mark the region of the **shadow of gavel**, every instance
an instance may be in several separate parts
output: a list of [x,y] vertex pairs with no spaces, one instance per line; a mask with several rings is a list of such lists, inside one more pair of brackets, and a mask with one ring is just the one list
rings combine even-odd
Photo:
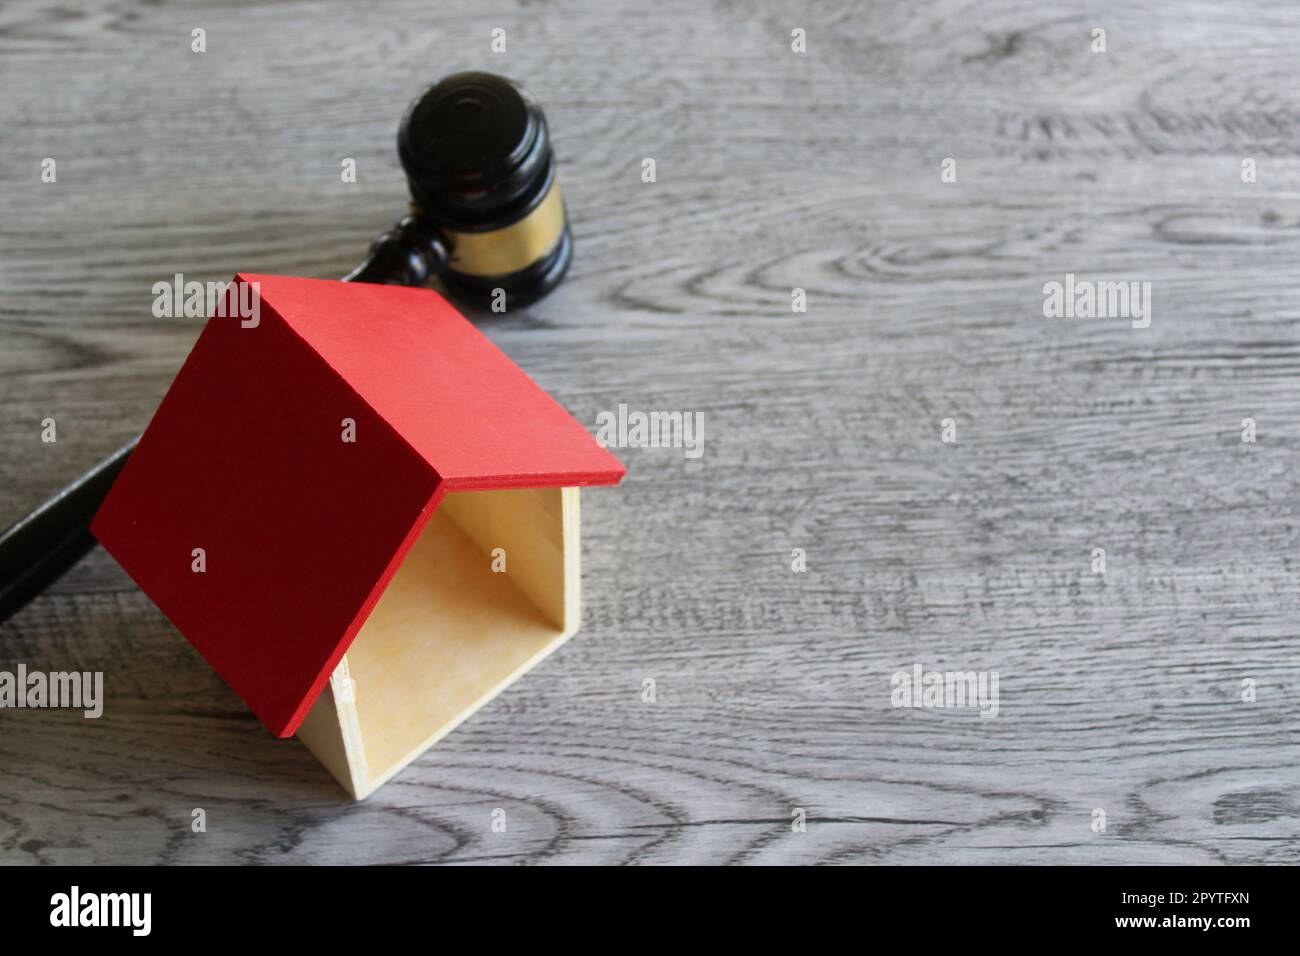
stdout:
[[[451,75],[424,91],[408,108],[399,125],[397,146],[412,198],[411,212],[373,242],[365,260],[342,280],[422,287],[436,280],[453,301],[477,310],[503,303],[508,307],[523,307],[545,296],[563,279],[572,258],[572,243],[546,121],[541,109],[513,83],[493,74],[470,72]],[[73,565],[96,544],[88,526],[138,441],[138,436],[0,535],[0,622],[8,618]]]

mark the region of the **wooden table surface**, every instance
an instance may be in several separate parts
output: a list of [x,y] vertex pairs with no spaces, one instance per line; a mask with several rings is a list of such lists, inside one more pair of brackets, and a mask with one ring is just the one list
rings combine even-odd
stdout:
[[[346,272],[407,201],[392,141],[401,110],[422,85],[456,69],[492,69],[525,83],[549,115],[577,244],[575,266],[561,289],[533,309],[485,320],[484,331],[592,430],[602,409],[703,412],[705,453],[627,448],[625,484],[584,494],[585,625],[577,637],[371,798],[355,805],[296,740],[274,740],[101,549],[0,630],[0,668],[104,671],[107,707],[97,722],[65,710],[0,710],[0,863],[1255,863],[1300,863],[1300,567],[1300,305],[1294,293],[1300,250],[1300,10],[1291,2],[1036,3],[701,3],[237,2],[162,6],[137,0],[16,0],[0,10],[0,518],[6,525],[144,426],[203,323],[152,315],[155,281],[227,279],[238,270],[334,277]],[[915,667],[1000,674],[999,711],[893,708],[891,675]],[[1151,282],[1151,321],[1043,317],[1044,285],[1065,278]],[[357,159],[358,182],[341,182],[342,158]],[[207,53],[191,52],[192,29],[206,29]],[[44,418],[57,420],[57,443],[40,441]],[[43,158],[56,159],[57,182],[41,182]],[[792,52],[792,29],[806,29],[807,53]],[[495,27],[506,29],[506,53],[490,52]],[[792,289],[806,290],[807,313],[792,311]]]

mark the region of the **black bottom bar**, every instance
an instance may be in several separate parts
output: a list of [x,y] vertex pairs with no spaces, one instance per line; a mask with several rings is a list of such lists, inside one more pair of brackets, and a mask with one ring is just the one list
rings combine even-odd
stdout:
[[808,944],[823,945],[836,939],[907,941],[908,951],[959,951],[1004,942],[1067,942],[1127,940],[1142,946],[1209,941],[1225,950],[1288,927],[1295,876],[1293,870],[1225,868],[914,868],[694,871],[593,874],[571,869],[543,875],[521,868],[483,869],[249,867],[245,868],[80,868],[0,869],[6,942],[50,934],[127,940],[143,927],[143,897],[115,897],[118,927],[54,926],[70,922],[74,885],[81,924],[87,912],[111,912],[98,894],[149,894],[148,936],[169,941],[333,943],[347,938],[396,939],[432,929],[452,939],[489,934],[495,949],[517,932],[537,946],[544,936],[600,941],[689,932],[692,943],[723,933],[729,940],[781,928]]

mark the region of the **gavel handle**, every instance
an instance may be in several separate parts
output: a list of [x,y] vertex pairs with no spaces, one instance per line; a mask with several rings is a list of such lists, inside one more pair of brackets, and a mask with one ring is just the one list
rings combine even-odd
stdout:
[[443,272],[448,264],[448,248],[439,232],[415,216],[406,216],[393,229],[380,235],[372,245],[365,261],[350,273],[343,277],[343,281],[350,281],[422,287]]
[[[5,621],[80,560],[96,543],[90,532],[90,523],[139,440],[139,435],[68,485],[0,535],[0,622]],[[397,285],[423,286],[443,271],[448,261],[447,247],[437,232],[409,215],[373,243],[365,261],[342,280]]]
[[0,621],[4,621],[65,572],[96,544],[89,530],[90,522],[138,441],[138,436],[64,488],[0,535]]

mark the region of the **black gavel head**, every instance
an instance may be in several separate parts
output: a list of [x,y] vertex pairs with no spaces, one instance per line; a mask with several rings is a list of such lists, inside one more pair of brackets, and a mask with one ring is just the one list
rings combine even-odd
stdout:
[[474,305],[492,305],[496,289],[503,289],[508,306],[523,305],[543,297],[561,281],[572,258],[572,244],[545,117],[539,107],[509,80],[487,73],[469,72],[451,75],[426,90],[409,106],[398,131],[398,148],[418,217],[424,227],[435,229],[447,245],[448,261],[440,278],[451,294]]

